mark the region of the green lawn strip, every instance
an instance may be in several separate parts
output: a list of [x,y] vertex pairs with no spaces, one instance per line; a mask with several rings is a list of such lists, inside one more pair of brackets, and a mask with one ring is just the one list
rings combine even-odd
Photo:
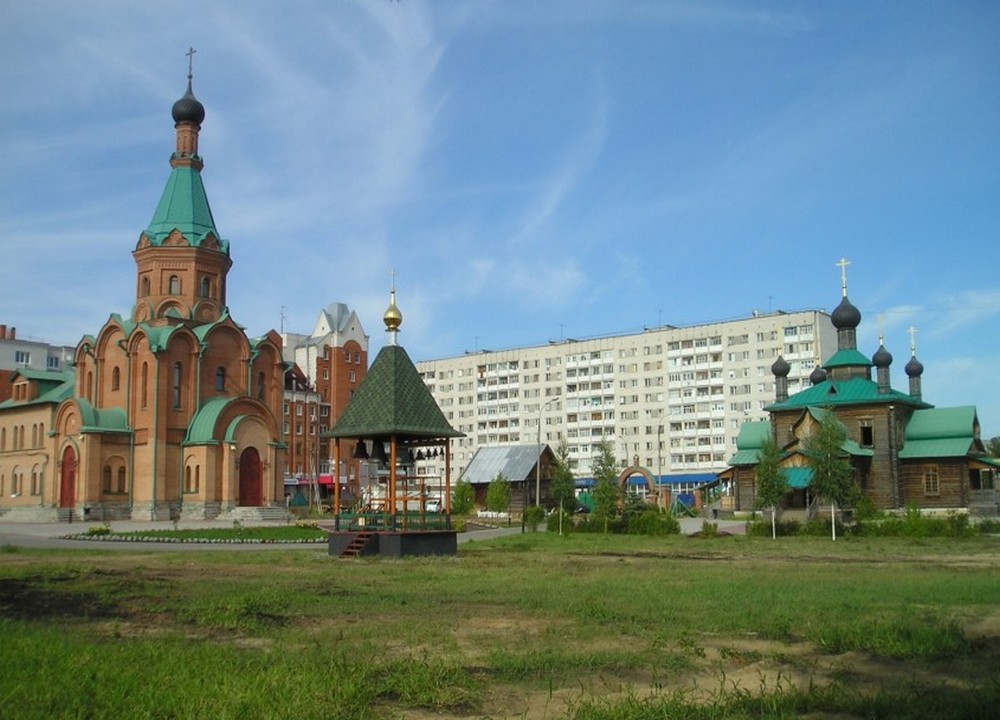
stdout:
[[96,539],[105,538],[110,539],[141,540],[145,539],[161,541],[192,542],[204,541],[253,542],[325,542],[328,537],[327,532],[318,528],[291,525],[287,526],[251,526],[236,528],[215,528],[164,530],[152,530],[121,532],[112,532],[96,535],[83,535],[88,539]]
[[[496,683],[533,693],[547,686],[573,687],[577,678],[596,675],[634,678],[681,678],[738,663],[773,660],[786,643],[806,644],[834,656],[853,651],[931,676],[940,672],[942,686],[997,688],[997,650],[965,635],[963,625],[992,615],[1000,602],[995,540],[937,540],[920,553],[894,542],[814,543],[776,553],[773,540],[671,538],[660,540],[578,537],[550,539],[540,534],[462,547],[458,557],[339,561],[318,550],[223,553],[19,553],[0,556],[0,615],[6,617],[2,665],[45,666],[62,662],[52,627],[57,620],[79,661],[73,673],[131,673],[134,665],[208,717],[236,717],[246,697],[265,709],[250,716],[317,717],[306,707],[293,704],[297,713],[274,708],[251,687],[259,656],[276,663],[330,717],[379,717],[377,711],[342,716],[333,707],[370,707],[414,707],[474,712]],[[720,713],[704,717],[759,717],[737,703],[775,703],[793,713],[832,694],[836,712],[848,712],[852,687],[845,677],[839,690],[788,687],[781,693],[730,689],[710,703],[692,698],[653,698]],[[629,705],[606,707],[583,691],[568,717],[632,717]],[[221,654],[228,661],[221,700],[190,676],[182,690],[173,678],[211,673]],[[147,711],[163,701],[159,689],[124,687],[121,692]],[[635,717],[671,717],[647,708],[648,693],[635,699]],[[69,677],[52,675],[58,700],[74,691]],[[0,678],[0,701],[24,683]],[[742,649],[747,641],[765,641],[778,650]],[[923,683],[916,689],[940,699],[945,691]],[[704,659],[707,646],[724,649],[714,661]],[[261,670],[272,692],[281,681]],[[885,687],[886,698],[904,694],[898,686]],[[60,717],[101,717],[80,712],[59,713]],[[17,650],[8,650],[7,637],[20,637]],[[162,716],[195,717],[184,710]],[[956,695],[959,707],[975,707]],[[313,672],[311,664],[335,670]]]

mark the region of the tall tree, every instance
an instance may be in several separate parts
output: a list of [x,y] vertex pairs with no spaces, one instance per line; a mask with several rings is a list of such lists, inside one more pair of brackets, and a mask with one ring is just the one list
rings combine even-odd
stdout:
[[593,494],[594,504],[593,517],[594,521],[603,523],[604,531],[607,533],[609,522],[616,517],[620,495],[617,483],[618,467],[611,444],[603,439],[592,462],[595,484]]
[[989,439],[986,444],[985,447],[987,454],[995,458],[1000,458],[1000,436],[996,436]]
[[813,473],[811,488],[814,493],[831,504],[832,537],[836,541],[836,508],[852,505],[859,497],[859,491],[855,483],[853,470],[842,447],[846,439],[846,430],[831,410],[821,413],[817,426],[805,442],[803,449]]
[[761,445],[759,459],[756,469],[756,503],[759,508],[769,507],[771,511],[772,539],[776,538],[776,508],[788,491],[787,481],[781,464],[782,453],[773,438],[768,436]]

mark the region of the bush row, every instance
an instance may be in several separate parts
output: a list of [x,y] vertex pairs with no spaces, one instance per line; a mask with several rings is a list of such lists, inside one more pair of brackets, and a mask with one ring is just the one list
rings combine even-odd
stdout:
[[[846,525],[837,520],[837,536],[874,537],[910,537],[915,538],[938,537],[969,537],[1000,532],[1000,522],[989,520],[971,524],[968,514],[950,513],[943,517],[928,516],[913,508],[909,508],[903,516],[888,514],[877,515]],[[830,519],[813,519],[803,523],[793,520],[779,520],[776,525],[777,534],[783,536],[831,536]],[[755,518],[747,523],[747,535],[770,537],[772,532],[770,520],[766,518]]]

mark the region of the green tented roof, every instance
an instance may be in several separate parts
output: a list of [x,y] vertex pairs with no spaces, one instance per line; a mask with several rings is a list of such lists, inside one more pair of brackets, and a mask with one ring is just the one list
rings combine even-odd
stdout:
[[899,453],[900,459],[914,459],[938,457],[964,457],[974,450],[975,432],[978,422],[975,406],[961,406],[959,407],[922,409],[914,412],[906,426],[904,446]]
[[769,405],[764,409],[770,412],[779,412],[784,410],[803,409],[811,406],[820,407],[844,405],[881,404],[894,404],[920,408],[928,408],[932,406],[907,394],[891,389],[886,393],[879,392],[877,383],[865,378],[852,378],[847,380],[839,381],[827,380],[790,396],[787,400]]
[[178,166],[173,169],[150,224],[146,230],[146,234],[153,245],[160,245],[176,228],[193,245],[200,245],[210,233],[218,242],[221,251],[228,254],[229,250],[228,242],[221,239],[216,227],[199,171],[190,166]]
[[769,420],[742,423],[737,439],[737,451],[729,461],[729,466],[748,465],[756,465],[759,459],[760,450],[766,438],[770,437],[771,427]]
[[838,351],[827,360],[823,367],[828,369],[838,367],[855,367],[857,366],[872,367],[872,363],[870,359],[856,349],[844,349]]
[[334,426],[324,436],[339,438],[386,438],[395,435],[397,439],[459,437],[465,435],[450,426],[404,349],[395,345],[387,345],[382,348],[351,400]]

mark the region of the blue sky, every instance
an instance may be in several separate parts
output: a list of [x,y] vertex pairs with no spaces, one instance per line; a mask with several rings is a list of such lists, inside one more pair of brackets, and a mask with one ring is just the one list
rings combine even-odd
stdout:
[[357,310],[377,349],[392,268],[404,321],[400,339],[415,360],[642,329],[660,322],[681,325],[746,316],[753,310],[833,309],[840,299],[839,257],[847,257],[850,298],[864,314],[858,345],[869,356],[877,347],[879,313],[894,363],[893,385],[904,390],[910,326],[916,326],[926,399],[938,405],[977,404],[985,436],[1000,434],[1000,339],[996,331],[1000,305],[1000,4],[986,2],[824,2],[518,1],[323,0],[277,3],[114,0],[6,2],[0,13],[0,144],[1,322],[17,326],[19,335],[68,344],[98,330],[111,312],[129,313],[134,295],[133,246],[150,219],[167,178],[174,137],[169,108],[184,91],[188,46],[195,46],[194,90],[208,111],[199,142],[216,225],[233,248],[228,300],[234,316],[254,336],[271,328],[308,333],[321,307],[339,300]]

